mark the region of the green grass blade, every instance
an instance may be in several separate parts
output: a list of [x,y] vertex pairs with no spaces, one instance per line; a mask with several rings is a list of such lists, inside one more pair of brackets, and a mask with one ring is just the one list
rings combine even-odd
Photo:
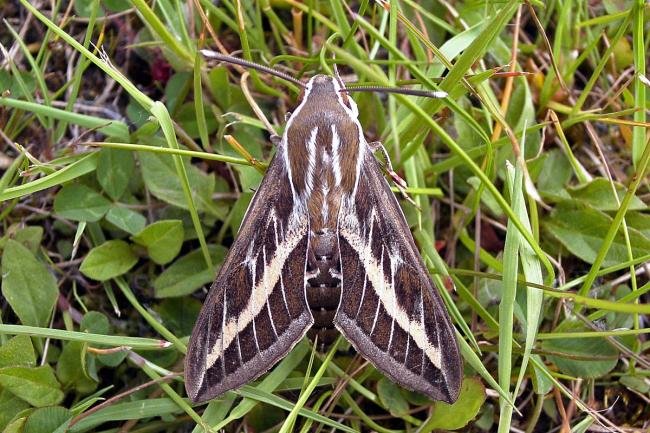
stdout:
[[304,391],[301,394],[298,400],[291,410],[286,420],[280,429],[280,433],[285,433],[293,431],[296,419],[301,410],[303,410],[308,398],[309,398],[327,369],[336,351],[340,337],[330,348],[327,356]]
[[108,136],[128,141],[129,135],[128,127],[124,122],[71,112],[66,110],[40,104],[34,102],[24,101],[12,98],[4,97],[0,97],[0,106],[2,106],[24,110],[46,117],[63,121],[81,126],[88,129],[94,129]]
[[[193,198],[192,191],[185,166],[181,157],[177,155],[172,155],[177,174],[180,180],[195,230],[197,234],[206,264],[209,269],[213,269],[213,263],[208,249],[200,219]],[[166,139],[169,148],[175,149],[179,148],[171,118],[165,106],[161,102],[157,101],[151,106],[151,111],[158,120]]]
[[155,350],[166,349],[172,345],[168,341],[149,338],[97,334],[48,328],[18,325],[0,324],[0,334],[19,335],[25,335],[69,341],[78,341],[93,344],[118,347],[123,346],[127,346],[133,349],[142,350]]
[[[509,221],[503,256],[503,263],[502,292],[499,307],[499,337],[498,370],[499,384],[505,392],[510,393],[510,386],[512,367],[513,324],[514,305],[516,301],[517,281],[519,262],[519,233],[517,228]],[[511,193],[513,209],[520,209],[522,205],[519,201],[524,199],[521,193],[523,175],[522,170],[516,170],[506,161],[507,168],[506,173],[506,181]],[[513,407],[509,405],[502,399],[500,403],[500,410],[498,432],[503,433],[508,432],[511,426],[512,412]]]
[[40,191],[62,184],[71,180],[76,179],[96,169],[98,153],[96,152],[86,154],[82,154],[77,161],[65,167],[39,179],[17,186],[8,188],[0,192],[0,202],[14,198],[22,197]]

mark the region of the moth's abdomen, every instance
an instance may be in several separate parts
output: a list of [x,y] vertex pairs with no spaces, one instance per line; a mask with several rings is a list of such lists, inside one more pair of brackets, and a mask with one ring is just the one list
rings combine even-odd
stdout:
[[307,271],[306,289],[307,301],[314,319],[314,323],[308,334],[311,340],[318,340],[318,344],[326,346],[334,342],[339,332],[334,328],[333,320],[339,305],[341,294],[340,266],[337,252],[338,248],[337,239],[334,233],[330,231],[321,231],[310,236],[310,244]]

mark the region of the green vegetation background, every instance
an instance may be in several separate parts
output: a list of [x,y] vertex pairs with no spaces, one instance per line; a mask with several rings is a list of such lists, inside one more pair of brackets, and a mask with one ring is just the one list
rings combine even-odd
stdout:
[[[644,0],[570,1],[320,1],[98,0],[39,2],[0,0],[0,202],[2,286],[0,334],[0,430],[6,432],[56,432],[295,431],[318,430],[400,432],[446,430],[479,431],[641,431],[650,425],[649,345],[647,338],[650,246],[647,52],[650,10]],[[286,114],[297,104],[297,87],[259,72],[209,63],[198,52],[202,47],[229,53],[281,69],[302,80],[337,66],[346,82],[445,90],[450,96],[441,100],[375,93],[354,94],[368,141],[383,140],[416,205],[402,203],[417,242],[455,322],[467,372],[459,402],[449,406],[397,388],[340,342],[336,351],[321,355],[305,340],[261,380],[205,405],[192,406],[184,395],[182,366],[187,340],[205,294],[236,233],[248,203],[274,150],[268,135],[281,132]]]

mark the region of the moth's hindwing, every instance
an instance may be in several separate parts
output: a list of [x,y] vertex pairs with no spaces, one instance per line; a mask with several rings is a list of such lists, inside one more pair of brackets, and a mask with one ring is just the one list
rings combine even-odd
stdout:
[[191,336],[185,363],[185,384],[188,395],[195,402],[208,400],[251,381],[268,370],[302,338],[313,322],[305,296],[305,271],[308,243],[308,219],[304,211],[295,206],[283,159],[275,156],[256,194],[243,221],[238,235],[206,299]]
[[343,202],[339,217],[339,242],[342,279],[342,299],[334,320],[337,327],[359,352],[395,382],[409,389],[423,393],[434,399],[452,403],[457,398],[462,378],[462,365],[453,328],[440,296],[436,291],[415,245],[407,223],[395,197],[381,173],[373,155],[367,151],[363,162],[356,194]]

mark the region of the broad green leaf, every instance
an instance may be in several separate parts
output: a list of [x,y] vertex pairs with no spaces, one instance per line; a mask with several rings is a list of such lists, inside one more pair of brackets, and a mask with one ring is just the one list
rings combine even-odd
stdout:
[[642,394],[647,394],[650,390],[650,385],[647,380],[648,379],[641,376],[624,375],[618,380],[621,384]]
[[158,264],[164,264],[168,263],[176,257],[181,249],[184,237],[184,232],[182,220],[162,220],[154,223],[148,226],[132,237],[133,241],[142,246],[146,247],[148,254],[153,261]]
[[272,431],[274,426],[281,425],[286,418],[286,412],[279,408],[268,405],[256,405],[246,416],[246,425],[253,431]]
[[[615,47],[613,51],[613,57],[617,70],[624,70],[629,67],[634,65],[634,57],[633,48],[629,40],[625,38],[621,38],[616,41]],[[648,17],[646,13],[646,21]]]
[[[551,216],[546,222],[545,227],[573,254],[588,263],[593,263],[602,244],[604,235],[612,224],[612,218],[600,211],[573,203],[562,203],[552,212]],[[623,234],[619,231],[615,237],[604,261],[603,266],[612,266],[628,260],[627,248]],[[628,227],[633,256],[640,256],[646,254],[650,251],[650,239],[646,238],[642,233]]]
[[13,238],[15,241],[20,243],[28,249],[34,254],[38,252],[42,239],[44,230],[42,226],[28,226],[19,230],[14,234]]
[[36,358],[30,336],[18,335],[12,338],[5,344],[0,347],[0,367],[6,367],[19,366],[32,367],[36,365]]
[[429,405],[431,400],[423,394],[413,391],[405,389],[401,389],[402,393],[408,402],[412,405],[420,406],[423,405]]
[[[173,118],[182,126],[184,131],[192,138],[199,138],[199,135],[197,119],[197,114],[193,102],[189,102],[182,105]],[[217,129],[219,125],[214,115],[206,115],[205,119],[208,134],[214,133]]]
[[181,72],[177,72],[170,76],[165,86],[164,94],[167,108],[171,112],[176,113],[179,105],[186,99],[189,89],[192,84],[192,72],[183,71]]
[[[152,194],[161,200],[183,209],[188,209],[188,204],[172,159],[170,155],[164,155],[152,152],[138,152],[145,184]],[[213,176],[204,173],[193,165],[189,164],[188,158],[183,158],[194,202],[199,212],[208,212],[222,219],[226,216],[225,210],[215,205],[211,197],[215,187],[215,181]]]
[[[596,378],[601,377],[610,372],[616,365],[618,361],[618,352],[602,338],[563,338],[542,341],[542,350],[553,354],[545,355],[547,359],[556,364],[560,371],[571,376],[583,378]],[[568,320],[559,325],[556,329],[557,332],[583,332],[592,330],[582,323]]]
[[55,279],[50,273],[44,264],[37,260],[29,250],[16,241],[8,240],[5,245],[2,257],[2,293],[5,298],[24,325],[37,326],[46,326],[48,322],[58,296],[58,288]]
[[626,221],[629,227],[631,227],[640,232],[647,238],[650,239],[650,214],[643,213],[639,212],[631,212],[626,215]]
[[212,96],[224,112],[231,107],[231,85],[228,76],[228,68],[223,65],[220,65],[213,68],[209,71],[207,84],[211,92]]
[[110,201],[92,189],[84,185],[76,184],[63,187],[57,194],[54,200],[54,210],[60,216],[71,220],[93,222],[99,221],[109,209],[111,205]]
[[230,226],[233,234],[236,235],[238,232],[242,221],[249,206],[253,196],[253,192],[242,192],[236,201],[231,210]]
[[377,394],[384,407],[389,410],[390,414],[396,417],[401,417],[409,413],[409,405],[400,388],[391,381],[385,378],[381,378],[378,382],[377,387]]
[[[527,125],[536,123],[536,109],[534,105],[528,82],[522,81],[521,85],[515,87],[508,108],[505,118],[508,124],[515,130],[524,129]],[[538,133],[526,133],[526,143],[525,147],[527,155],[534,157],[538,151],[539,137]]]
[[40,367],[8,367],[0,368],[0,386],[34,406],[39,407],[55,405],[62,401],[64,395],[56,378],[52,369],[48,364]]
[[22,411],[30,407],[30,404],[19,398],[7,390],[1,388],[0,393],[0,431],[3,431],[9,422],[14,419],[15,416]]
[[210,245],[209,250],[216,269],[208,270],[200,250],[194,251],[178,259],[154,280],[153,284],[156,297],[160,298],[178,296],[184,296],[193,292],[204,285],[213,281],[216,275],[217,270],[224,258],[227,250],[221,246]]
[[[74,9],[77,16],[87,18],[91,16],[93,8],[95,4],[92,0],[78,0],[74,2]],[[100,7],[100,11],[98,11],[99,16],[103,16],[103,11]]]
[[566,200],[569,196],[565,189],[572,176],[572,168],[570,163],[565,154],[559,149],[553,149],[544,155],[546,156],[540,168],[536,183],[539,191],[546,196],[549,195],[559,197],[563,196]]
[[[469,124],[466,119],[460,116],[453,116],[453,122],[454,128],[458,135],[457,140],[459,144],[463,149],[467,150],[483,144],[483,140]],[[461,179],[466,178],[470,173],[463,167],[458,169],[463,171]],[[420,135],[413,140],[423,140],[424,136]],[[469,105],[468,101],[465,105]],[[458,183],[462,185],[462,182]]]
[[35,433],[54,432],[62,425],[67,423],[73,416],[69,409],[59,406],[38,408],[29,415],[24,426],[23,433]]
[[[612,186],[608,180],[603,178],[597,178],[587,184],[576,188],[569,188],[568,191],[572,198],[582,201],[599,210],[606,211],[616,211],[620,207],[615,198],[612,190]],[[629,211],[636,210],[647,210],[648,206],[639,198],[635,196],[630,200]],[[618,196],[619,204],[626,192],[625,186],[615,182],[614,185]]]
[[99,281],[104,281],[123,274],[127,272],[137,263],[138,259],[129,245],[129,244],[121,240],[112,240],[90,250],[80,266],[80,271],[85,275]]
[[202,304],[197,300],[193,298],[187,296],[178,298],[167,298],[153,308],[159,315],[166,327],[176,335],[181,336],[190,335],[199,313]]
[[494,431],[498,429],[495,422],[498,420],[498,416],[495,412],[495,405],[488,403],[484,405],[482,411],[481,409],[480,417],[477,418],[473,424],[473,427],[476,427],[479,431],[490,432]]
[[[634,326],[634,315],[626,313],[615,312],[611,311],[605,315],[606,325],[607,329],[632,329]],[[631,289],[627,285],[621,284],[614,287],[609,286],[611,285],[602,285],[600,290],[596,291],[592,296],[602,299],[607,299],[611,301],[617,301],[622,298],[631,293]]]
[[135,163],[132,152],[123,150],[107,148],[103,148],[100,153],[97,165],[96,175],[99,183],[107,194],[114,200],[118,200],[125,192],[134,173]]
[[[7,91],[15,98],[23,98],[24,96],[23,87],[20,86],[18,81],[8,70],[0,70],[0,88],[2,92]],[[33,74],[28,71],[20,71],[20,77],[23,81],[25,85],[25,89],[31,94],[36,88],[36,80]]]
[[113,12],[120,12],[124,11],[128,9],[132,6],[132,3],[127,0],[105,0],[101,3],[107,9]]
[[[111,328],[108,318],[102,313],[95,311],[90,311],[85,314],[80,324],[80,329],[87,332],[97,334],[104,334],[106,335],[110,334]],[[106,366],[115,367],[121,363],[129,353],[121,351],[116,353],[100,354],[96,355],[97,360]]]
[[22,415],[20,417],[13,420],[7,425],[3,431],[3,433],[23,433],[23,428],[26,421],[26,416]]
[[[501,217],[503,216],[503,212],[500,207],[494,196],[491,192],[486,189],[483,189],[481,197],[481,201],[489,210],[493,215]],[[481,185],[480,179],[473,176],[467,179],[467,183],[473,187],[477,192]]]
[[477,416],[479,410],[485,401],[485,388],[478,378],[474,377],[466,377],[463,381],[459,397],[457,401],[451,405],[443,402],[438,401],[434,402],[431,416],[420,429],[420,431],[445,430],[455,430],[463,428],[473,419]]
[[106,214],[105,219],[107,221],[119,228],[130,234],[135,234],[142,230],[146,224],[146,218],[139,213],[127,208],[116,206],[112,206]]
[[108,318],[103,314],[97,311],[90,311],[85,314],[80,324],[80,328],[84,331],[97,334],[109,334],[110,328],[110,324]]
[[535,360],[536,362],[529,364],[529,369],[531,369],[533,373],[531,376],[533,387],[533,389],[536,394],[545,395],[550,392],[551,392],[554,386],[553,382],[549,378],[537,365],[544,365],[542,360],[539,355],[532,355],[531,359]]
[[66,388],[73,387],[83,394],[91,393],[96,388],[96,384],[88,374],[86,366],[87,348],[86,343],[78,342],[66,342],[56,365],[56,373],[59,380]]

